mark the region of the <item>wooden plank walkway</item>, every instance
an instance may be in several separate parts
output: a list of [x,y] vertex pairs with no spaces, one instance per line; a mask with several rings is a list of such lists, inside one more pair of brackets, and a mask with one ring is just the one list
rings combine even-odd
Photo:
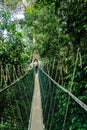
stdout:
[[41,101],[40,88],[39,84],[38,73],[36,73],[35,76],[35,85],[33,99],[32,106],[31,117],[30,130],[44,130],[43,127],[43,123],[42,112]]

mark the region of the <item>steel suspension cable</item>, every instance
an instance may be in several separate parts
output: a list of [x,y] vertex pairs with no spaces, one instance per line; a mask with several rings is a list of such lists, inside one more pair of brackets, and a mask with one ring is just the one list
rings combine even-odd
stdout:
[[30,71],[27,72],[18,79],[17,77],[17,79],[13,81],[14,82],[4,88],[0,90],[0,94],[1,93],[11,87],[12,87],[18,82],[25,77],[25,75]]
[[71,96],[69,97],[72,97],[75,101],[76,102],[86,111],[87,111],[87,105],[75,96],[69,91],[60,85],[55,81],[45,72],[40,68],[39,68],[51,81],[58,87],[63,91],[69,95]]

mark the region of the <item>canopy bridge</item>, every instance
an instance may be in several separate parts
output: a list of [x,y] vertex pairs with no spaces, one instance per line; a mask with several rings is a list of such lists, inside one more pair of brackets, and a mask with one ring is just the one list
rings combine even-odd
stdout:
[[[33,69],[25,73],[22,77],[18,78],[10,85],[6,86],[1,90],[0,91],[0,130],[87,130],[87,105],[80,100],[74,95],[69,91],[60,85],[54,80],[41,68],[39,68],[37,73],[35,73],[34,67]],[[73,128],[72,124],[74,124]],[[61,110],[60,108],[61,105]]]

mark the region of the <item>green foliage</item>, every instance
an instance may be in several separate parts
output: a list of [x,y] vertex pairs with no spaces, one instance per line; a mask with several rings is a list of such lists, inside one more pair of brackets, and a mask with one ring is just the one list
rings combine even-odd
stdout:
[[8,123],[6,121],[4,124],[0,124],[0,129],[3,130],[10,128],[8,127]]
[[5,6],[9,6],[7,7],[14,9],[12,8],[16,8],[17,5],[22,3],[22,0],[18,0],[20,1],[16,0],[12,1],[14,0],[2,0],[2,4]]
[[[70,1],[60,0],[62,1],[57,0],[54,2],[51,0],[49,1],[45,0],[43,1],[37,0],[37,4],[34,8],[39,10],[35,12],[35,15],[33,19],[33,25],[32,25],[34,28],[33,33],[34,33],[37,46],[37,49],[39,53],[42,58],[49,59],[50,63],[47,63],[48,69],[47,68],[45,63],[45,69],[53,78],[54,80],[56,73],[57,77],[56,80],[66,88],[70,90],[70,87],[72,83],[72,79],[73,79],[72,92],[73,93],[85,103],[87,104],[86,97],[87,99],[87,93],[86,89],[87,85],[87,78],[86,80],[87,74],[87,53],[87,49],[86,45],[87,37],[87,28],[86,23],[87,25],[87,21],[86,12],[87,4],[86,0],[74,1]],[[69,129],[71,130],[78,129],[76,130],[83,129],[83,130],[87,129],[86,123],[82,125],[80,121],[77,116],[75,118],[75,115],[78,110],[79,109],[73,110],[73,104],[71,105],[69,110],[73,111],[71,118],[67,115],[67,121],[70,118],[70,122],[68,124],[66,120],[67,125],[66,128],[67,130]],[[62,123],[62,119],[63,120],[61,116],[65,111],[65,107],[63,106],[66,106],[65,99],[64,95],[61,95],[62,94],[56,91],[56,95],[58,100],[58,104],[60,104],[60,108],[58,105],[58,108],[55,112],[55,119],[60,113],[61,121]],[[59,121],[58,119],[56,120],[56,122],[54,118],[53,125],[54,123],[52,130],[54,129],[56,130],[61,129],[61,126],[57,125]],[[78,57],[76,65],[75,64],[77,56],[77,51],[78,53]],[[53,60],[55,56],[55,65],[53,61]],[[74,80],[73,77],[73,72],[74,74]],[[57,68],[58,64],[59,66],[57,70]],[[53,67],[53,63],[54,65],[54,70]],[[78,115],[80,114],[79,110]],[[71,125],[69,124],[71,121]],[[77,122],[77,123],[74,122],[78,121]],[[78,49],[79,51],[76,50]]]
[[[3,38],[3,36],[0,40],[0,64],[7,64],[5,63],[15,64],[15,65],[27,62],[30,57],[30,52],[32,56],[32,52],[35,49],[39,53],[40,57],[44,59],[44,61],[50,61],[49,63],[47,62],[48,66],[48,71],[46,68],[46,62],[45,65],[45,69],[54,79],[54,77],[56,73],[56,78],[55,80],[62,84],[65,88],[70,90],[70,87],[72,83],[72,78],[73,80],[72,93],[73,93],[79,98],[86,103],[87,103],[87,42],[86,44],[87,38],[87,4],[87,0],[54,0],[56,1],[50,0],[46,0],[40,1],[42,0],[36,0],[38,1],[34,5],[30,5],[26,7],[25,12],[25,20],[20,22],[23,32],[18,32],[16,29],[16,22],[14,22],[10,21],[10,15],[8,11],[2,11],[2,21],[3,21],[0,26],[2,30],[6,29],[8,33],[8,36],[5,42]],[[70,129],[71,130],[86,130],[87,126],[83,121],[81,117],[78,119],[79,115],[83,114],[84,116],[85,121],[86,119],[85,112],[78,107],[75,103],[70,103],[69,110],[69,114],[72,113],[71,117],[67,116],[67,120],[69,119],[66,124],[66,130]],[[56,99],[57,103],[57,108],[55,109],[54,116],[55,117],[52,121],[53,124],[52,129],[56,130],[61,129],[61,124],[63,123],[65,110],[66,109],[67,101],[66,95],[61,92],[57,90],[55,90]],[[17,1],[12,1],[12,6],[13,8],[13,4],[17,6]],[[23,41],[23,37],[27,39],[27,44]],[[7,3],[8,1],[8,5],[11,5],[10,0],[9,0],[5,2]],[[54,70],[53,67],[53,60],[55,56]],[[78,57],[76,65],[75,64],[77,56],[77,51],[78,53]],[[48,110],[49,109],[49,105],[48,104],[47,109]],[[73,77],[73,72],[74,74],[74,80]],[[47,118],[47,114],[45,118],[46,119]],[[61,123],[58,125],[59,121]],[[29,48],[27,47],[29,44]],[[43,121],[46,122],[46,120]],[[60,116],[60,121],[59,119]]]
[[4,10],[0,10],[1,20],[0,29],[1,29],[5,30],[3,29],[7,28],[8,24],[9,26],[10,19],[10,15],[9,11]]
[[11,21],[10,14],[10,12],[6,10],[5,11],[1,11],[2,20],[1,29],[2,31],[6,30],[7,32],[5,39],[3,35],[2,35],[0,43],[0,60],[1,58],[0,64],[15,64],[13,65],[22,64],[26,64],[24,63],[28,62],[29,58],[29,53],[25,52],[25,48],[26,46],[24,42],[23,41],[23,32],[21,32],[17,31],[16,24],[18,23],[15,21]]

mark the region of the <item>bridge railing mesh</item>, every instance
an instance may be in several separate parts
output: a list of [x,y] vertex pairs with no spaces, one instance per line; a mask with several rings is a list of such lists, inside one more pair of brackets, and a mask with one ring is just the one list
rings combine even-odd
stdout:
[[33,70],[30,71],[26,74],[18,81],[17,82],[12,84],[12,86],[8,87],[7,87],[6,91],[5,89],[0,92],[0,130],[27,130],[28,128],[29,119],[31,107],[32,98],[33,94],[34,83],[34,79]]
[[39,78],[40,82],[41,96],[42,103],[43,117],[43,121],[45,126],[45,130],[86,130],[87,128],[87,104],[86,106],[86,110],[83,109],[69,94],[65,92],[61,89],[50,79],[48,75],[45,74],[43,70],[39,69]]
[[7,65],[0,65],[0,89],[2,89],[6,87],[8,85],[9,85],[16,80],[18,79],[16,78],[19,78],[26,73],[29,69],[29,64],[24,64],[26,65],[22,64],[24,65],[20,64],[22,65],[11,65],[5,64]]

